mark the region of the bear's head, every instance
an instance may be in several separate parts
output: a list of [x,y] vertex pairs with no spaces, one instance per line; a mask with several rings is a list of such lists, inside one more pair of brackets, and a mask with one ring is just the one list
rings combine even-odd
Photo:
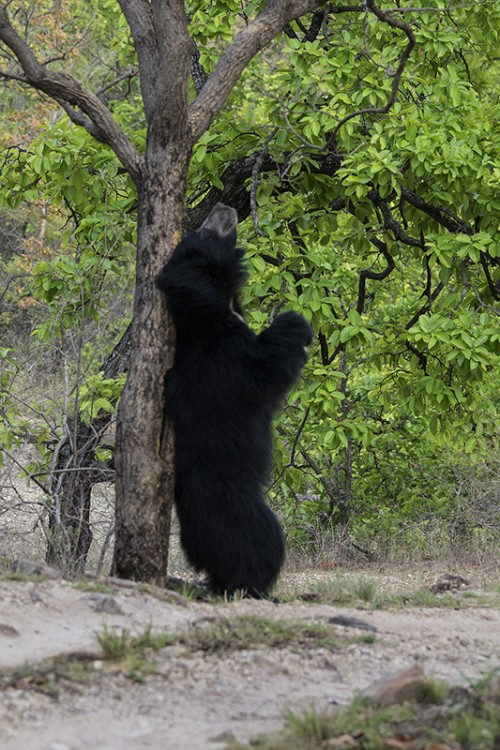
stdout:
[[235,209],[218,202],[200,227],[186,235],[176,247],[170,259],[157,279],[157,286],[167,294],[167,298],[172,309],[180,304],[190,307],[201,307],[212,310],[232,310],[241,314],[237,298],[238,292],[247,275],[242,262],[243,250],[236,246],[236,229],[238,218]]

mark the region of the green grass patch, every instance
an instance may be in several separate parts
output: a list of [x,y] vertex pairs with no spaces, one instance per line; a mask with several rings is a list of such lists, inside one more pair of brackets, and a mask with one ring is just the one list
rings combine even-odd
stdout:
[[221,619],[207,625],[200,626],[194,625],[186,632],[179,635],[178,641],[192,650],[199,650],[212,653],[217,653],[253,649],[265,646],[272,648],[285,648],[324,647],[339,648],[344,641],[335,634],[334,629],[322,624],[306,623],[295,621],[288,621],[272,620],[261,617],[238,617],[230,619]]
[[364,633],[357,637],[339,637],[334,626],[296,621],[286,622],[258,617],[220,618],[212,622],[194,625],[178,633],[154,632],[150,625],[141,633],[135,635],[126,629],[117,632],[106,627],[95,636],[102,651],[101,655],[84,653],[64,655],[25,666],[2,676],[0,686],[15,686],[21,689],[33,689],[56,697],[62,688],[70,682],[88,682],[92,673],[104,671],[121,672],[133,681],[141,682],[156,671],[155,653],[170,646],[181,646],[186,657],[195,652],[222,655],[232,652],[266,647],[277,649],[301,650],[319,648],[339,649],[351,643],[375,643],[374,633]]
[[258,617],[221,618],[209,623],[195,624],[177,634],[165,633],[154,634],[150,626],[142,634],[133,636],[128,630],[117,633],[106,628],[96,636],[102,650],[104,659],[112,662],[131,679],[141,680],[155,671],[153,653],[166,647],[175,645],[184,647],[186,655],[200,651],[208,654],[223,655],[231,652],[255,649],[263,647],[294,650],[325,647],[336,650],[349,643],[375,643],[375,634],[363,634],[358,637],[339,637],[335,629],[327,625],[294,621],[286,622]]
[[169,633],[154,633],[149,625],[140,635],[133,635],[125,629],[118,633],[109,630],[105,627],[101,633],[97,634],[97,639],[102,650],[104,659],[113,662],[132,680],[140,682],[155,671],[152,654],[170,645],[176,640],[175,636]]
[[377,609],[411,607],[439,607],[458,608],[464,606],[473,606],[482,603],[481,595],[474,592],[462,592],[455,594],[449,592],[441,593],[435,593],[426,588],[396,593],[381,591],[375,580],[368,577],[361,577],[357,579],[349,579],[339,576],[335,576],[328,580],[324,580],[318,583],[305,593],[289,593],[284,597],[287,601],[296,598],[325,604],[358,607],[369,609]]

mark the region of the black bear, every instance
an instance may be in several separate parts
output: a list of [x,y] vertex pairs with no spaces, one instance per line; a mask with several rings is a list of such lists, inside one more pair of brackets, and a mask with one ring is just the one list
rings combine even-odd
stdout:
[[292,386],[306,360],[306,347],[312,340],[310,325],[299,315],[290,311],[280,315],[258,336],[244,322],[238,300],[238,292],[245,277],[241,249],[236,247],[237,212],[232,208],[218,203],[200,228],[188,234],[178,245],[157,279],[157,286],[164,292],[176,329],[176,349],[173,367],[167,376],[165,390],[166,415],[173,425],[175,449],[175,502],[181,530],[181,546],[195,571],[206,573],[210,591],[230,596],[240,590],[253,597],[265,596],[274,583],[284,562],[284,542],[280,523],[263,498],[263,490],[271,468],[272,450],[271,421],[280,401]]

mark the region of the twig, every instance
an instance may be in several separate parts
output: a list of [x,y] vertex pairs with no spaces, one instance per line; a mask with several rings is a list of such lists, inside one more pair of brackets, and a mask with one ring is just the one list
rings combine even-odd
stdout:
[[257,192],[259,172],[262,166],[270,142],[278,130],[276,126],[269,135],[265,139],[260,150],[257,155],[252,170],[252,184],[250,194],[250,202],[253,225],[255,234],[259,236],[264,236],[264,234],[260,228],[258,219],[257,210],[256,192]]
[[337,133],[344,124],[353,118],[365,114],[386,114],[392,107],[396,101],[403,72],[414,46],[416,42],[411,26],[398,19],[393,17],[389,12],[384,11],[375,4],[374,0],[365,0],[366,7],[382,21],[393,28],[403,30],[407,37],[408,42],[400,58],[399,65],[393,75],[393,80],[390,97],[387,103],[384,107],[363,108],[347,115],[339,121],[328,140],[328,147],[333,147],[336,141]]

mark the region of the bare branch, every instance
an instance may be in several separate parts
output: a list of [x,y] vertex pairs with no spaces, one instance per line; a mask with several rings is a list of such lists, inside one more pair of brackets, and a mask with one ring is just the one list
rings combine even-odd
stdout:
[[492,296],[495,301],[500,301],[500,281],[495,282],[492,277],[489,268],[489,261],[493,260],[482,251],[480,255],[480,260],[483,270],[490,292]]
[[134,69],[124,71],[113,80],[108,83],[100,88],[96,93],[97,96],[101,97],[105,92],[114,87],[120,83],[125,80],[129,81],[134,78],[138,75],[138,70]]
[[359,275],[357,307],[356,308],[358,313],[362,314],[364,310],[366,298],[366,281],[369,279],[381,281],[391,274],[395,267],[395,262],[392,256],[389,252],[385,243],[380,243],[379,248],[386,262],[386,266],[381,272],[376,272],[369,269],[362,269]]
[[425,302],[406,325],[404,329],[409,330],[417,322],[420,317],[431,309],[432,302],[434,301],[445,287],[444,283],[440,281],[435,288],[433,292],[431,292],[427,285],[424,294],[426,298]]
[[403,199],[419,210],[431,217],[439,224],[453,233],[463,233],[470,236],[475,233],[472,226],[463,220],[446,207],[442,206],[435,206],[426,202],[418,194],[413,191],[403,187],[401,193]]
[[416,239],[407,234],[399,222],[394,217],[389,206],[388,202],[381,198],[377,189],[372,189],[368,195],[371,202],[378,208],[383,219],[384,228],[391,231],[396,239],[402,242],[406,245],[425,249],[425,245],[422,239]]
[[141,93],[147,119],[151,118],[155,105],[155,86],[159,60],[151,6],[148,0],[117,0],[130,28],[139,63],[139,70],[141,86]]
[[154,110],[147,119],[151,127],[150,136],[155,137],[156,131],[162,140],[168,131],[169,139],[178,134],[184,137],[186,133],[190,75],[193,46],[188,33],[188,21],[183,0],[151,0],[153,23],[158,51],[158,64],[154,92],[155,101]]
[[117,124],[111,113],[96,95],[86,89],[74,78],[64,73],[51,71],[38,61],[30,48],[10,23],[5,3],[0,9],[0,39],[14,54],[24,73],[27,84],[51,97],[59,103],[64,102],[71,109],[77,106],[89,119],[74,115],[71,119],[86,128],[96,139],[112,148],[119,160],[135,181],[139,181],[142,169],[142,157],[128,137]]
[[254,229],[256,235],[263,236],[262,230],[260,230],[257,211],[257,202],[256,195],[258,184],[258,178],[270,142],[274,137],[279,128],[275,127],[265,140],[256,158],[252,171],[252,185],[250,195],[250,203]]
[[262,49],[291,21],[325,4],[322,0],[298,0],[291,2],[284,0],[268,0],[261,14],[241,31],[222,55],[197,98],[190,107],[189,124],[193,143],[206,131],[223,106],[240,75],[253,57]]

